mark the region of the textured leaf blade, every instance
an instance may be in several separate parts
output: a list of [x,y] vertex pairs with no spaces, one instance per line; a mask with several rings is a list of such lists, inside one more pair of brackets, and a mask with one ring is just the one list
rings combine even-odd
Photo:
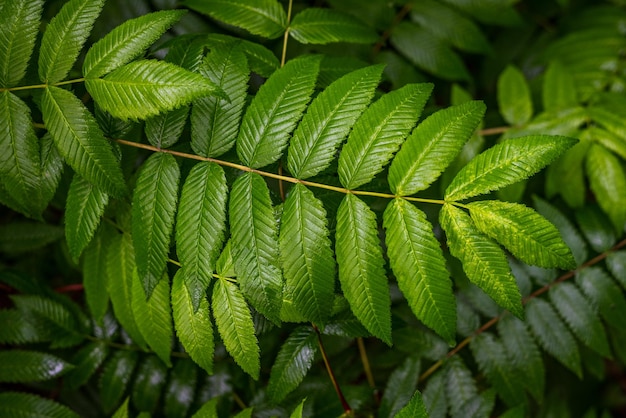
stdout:
[[337,213],[336,238],[336,256],[338,265],[339,278],[344,295],[350,304],[353,313],[366,328],[370,332],[391,346],[391,321],[389,288],[384,267],[384,261],[378,231],[376,216],[365,203],[351,193],[344,197]]
[[191,146],[197,154],[208,157],[217,157],[229,150],[235,143],[239,130],[239,126],[247,94],[249,74],[248,64],[241,45],[232,42],[222,47],[216,48],[209,52],[199,67],[198,71],[222,89],[230,100],[212,96],[200,98],[194,101],[191,116]]
[[557,228],[532,209],[520,204],[496,201],[495,200],[474,202],[467,205],[472,219],[479,230],[497,241],[507,248],[511,253],[522,261],[526,263],[546,268],[556,268],[571,269],[576,267],[576,263],[571,252],[561,237]]
[[291,140],[288,152],[287,165],[291,173],[297,178],[304,179],[315,175],[327,167],[334,158],[337,149],[346,136],[356,120],[366,108],[373,96],[383,70],[383,65],[376,65],[357,70],[346,75],[335,81],[314,99],[296,130]]
[[465,272],[470,280],[484,291],[500,306],[507,309],[520,318],[524,316],[520,293],[504,253],[497,244],[479,231],[466,213],[450,204],[445,204],[440,213],[440,223],[446,233],[448,245],[453,256],[461,261]]
[[398,412],[394,417],[401,418],[428,418],[429,416],[428,411],[425,405],[421,394],[419,391],[415,391],[415,392],[407,404],[400,410]]
[[285,11],[278,1],[274,0],[216,0],[209,2],[201,0],[185,0],[184,5],[192,9],[232,25],[243,28],[253,34],[262,36],[271,39],[276,38],[283,34],[287,26],[287,17]]
[[577,143],[577,139],[559,136],[532,135],[528,136],[510,139],[498,144],[477,156],[461,169],[446,190],[445,195],[446,200],[457,201],[493,191],[527,178],[534,174],[553,161],[562,153]]
[[84,252],[84,256],[82,268],[83,276],[83,283],[87,304],[91,313],[96,321],[101,322],[108,308],[109,296],[107,291],[108,283],[107,265],[108,253],[108,246],[112,244],[113,238],[115,233],[109,225],[103,225],[96,234],[94,238]]
[[365,43],[374,43],[378,38],[378,34],[369,26],[350,15],[331,9],[314,8],[312,7],[304,10],[297,14],[293,19],[289,28],[289,34],[298,41],[305,44],[324,44],[336,42]]
[[415,391],[421,367],[420,358],[408,357],[403,363],[392,372],[387,382],[378,414],[378,418],[394,417],[402,407],[408,403]]
[[597,200],[603,211],[607,213],[618,231],[622,231],[626,222],[626,175],[622,166],[618,158],[601,146],[594,144],[590,148],[586,157],[586,164],[585,166],[591,189],[597,197]]
[[79,175],[75,174],[69,189],[66,203],[65,222],[66,237],[70,253],[74,260],[78,260],[81,254],[92,238],[100,222],[100,219],[108,202],[109,197],[107,193],[102,190],[97,186],[93,185]]
[[514,66],[510,65],[499,75],[497,86],[498,98],[498,102],[500,113],[505,121],[510,124],[516,126],[524,125],[529,121],[533,114],[533,106],[529,86],[523,73]]
[[257,174],[247,173],[236,180],[232,187],[229,205],[229,216],[231,231],[231,243],[233,260],[241,290],[254,308],[276,324],[280,323],[280,310],[282,302],[283,281],[278,261],[279,256],[278,233],[268,189],[264,179]]
[[166,265],[168,255],[178,196],[178,186],[180,171],[177,163],[173,155],[162,153],[156,153],[151,155],[143,165],[133,194],[132,211],[132,234],[138,275],[148,298],[161,278]]
[[429,117],[417,126],[396,155],[390,167],[388,179],[391,188],[394,193],[400,195],[410,195],[425,189],[438,178],[448,165],[453,161],[469,138],[470,138],[481,121],[486,108],[482,102],[471,101],[439,111]]
[[404,199],[394,199],[387,207],[384,214],[383,221],[386,232],[386,245],[391,267],[397,280],[400,288],[416,317],[446,340],[452,346],[455,339],[456,317],[455,301],[452,291],[452,286],[440,246],[433,234],[432,226],[426,218],[425,214]]
[[444,371],[446,372],[445,379],[446,392],[451,417],[461,417],[466,416],[461,414],[464,405],[478,398],[478,389],[475,381],[472,376],[472,372],[468,368],[462,358],[458,356],[453,356],[446,364]]
[[375,175],[382,171],[419,119],[421,112],[433,89],[433,85],[428,83],[422,84],[412,84],[386,94],[380,99],[367,108],[355,124],[341,153],[339,159],[338,173],[341,183],[349,189],[354,189],[371,181]]
[[186,11],[182,10],[165,10],[151,13],[129,20],[119,25],[97,42],[91,46],[85,57],[82,69],[83,77],[88,78],[98,78],[114,70],[138,57],[166,31],[184,15]]
[[219,279],[214,286],[212,297],[212,310],[218,330],[226,348],[238,365],[247,373],[255,379],[258,379],[260,369],[259,348],[250,311],[238,287],[234,284],[224,279]]
[[71,0],[64,5],[59,12],[48,24],[41,43],[39,59],[39,77],[42,82],[50,84],[58,82],[65,78],[74,64],[83,45],[90,33],[96,19],[99,15],[104,4],[105,0]]
[[316,335],[311,327],[297,327],[289,336],[282,345],[272,367],[269,381],[267,389],[267,394],[270,400],[274,403],[279,403],[293,390],[300,384],[311,367],[317,350],[316,339]]
[[139,331],[149,346],[168,367],[171,367],[170,357],[173,333],[172,320],[170,304],[170,285],[167,277],[162,278],[153,290],[151,297],[147,299],[141,282],[138,277],[134,275],[132,287],[132,311]]
[[95,119],[78,98],[66,90],[51,86],[45,89],[42,98],[42,111],[44,121],[59,151],[69,165],[84,178],[114,196],[122,196],[126,190],[125,181],[118,161],[113,152],[110,144],[98,127]]
[[204,77],[167,62],[152,60],[142,60],[132,62],[113,71],[103,78],[87,78],[84,85],[101,108],[115,117],[124,120],[133,120],[144,119],[182,106],[197,98],[213,94],[221,95],[223,94],[216,85]]
[[5,350],[0,353],[0,382],[10,383],[29,382],[35,382],[49,380],[59,377],[71,370],[74,366],[58,357],[51,354],[33,351],[17,350]]
[[29,108],[23,101],[13,94],[3,90],[0,94],[0,147],[4,150],[0,154],[0,172],[3,178],[2,182],[5,189],[16,202],[23,213],[32,218],[39,218],[47,203],[47,199],[42,196],[42,187],[41,183],[42,171],[39,142],[32,126],[32,121]]
[[79,418],[79,415],[67,407],[54,401],[31,394],[14,392],[8,392],[0,393],[0,415],[10,417],[22,417],[26,418],[30,417],[55,418]]
[[293,301],[293,305],[302,316],[311,322],[323,324],[328,318],[331,313],[334,293],[335,266],[327,224],[326,212],[321,203],[303,184],[296,184],[291,190],[284,205],[279,238],[281,259],[285,281],[285,293],[287,298]]
[[18,0],[7,2],[0,18],[0,87],[13,87],[22,80],[26,73],[27,68],[34,46],[39,26],[39,22],[42,12],[43,0]]
[[145,125],[145,132],[149,142],[154,146],[158,148],[168,148],[175,144],[181,137],[187,122],[190,110],[189,106],[183,106],[154,116],[147,119]]
[[317,55],[290,60],[285,66],[278,70],[263,84],[245,112],[237,140],[237,152],[240,159],[248,166],[252,168],[258,168],[275,162],[281,155],[285,147],[313,92],[321,58]]
[[195,363],[202,367],[207,373],[212,374],[213,368],[214,341],[213,334],[213,326],[210,317],[209,304],[205,294],[199,299],[197,307],[194,306],[192,294],[188,289],[185,283],[183,271],[179,270],[174,277],[172,287],[172,301],[173,317],[177,335],[186,351]]
[[626,299],[618,286],[604,270],[598,267],[594,266],[579,271],[576,275],[576,282],[584,293],[597,309],[603,320],[608,324],[618,329],[626,329]]
[[211,280],[218,253],[224,241],[224,233],[226,226],[226,207],[228,195],[224,170],[216,164],[207,162],[200,162],[193,167],[186,180],[182,190],[176,224],[176,249],[183,271],[185,285],[191,296],[194,312],[198,309],[200,303]]
[[216,49],[231,43],[235,43],[239,45],[246,56],[251,71],[258,74],[263,77],[268,78],[281,66],[275,54],[266,47],[257,43],[246,40],[217,33],[211,33],[205,38],[208,45],[214,47],[211,49]]

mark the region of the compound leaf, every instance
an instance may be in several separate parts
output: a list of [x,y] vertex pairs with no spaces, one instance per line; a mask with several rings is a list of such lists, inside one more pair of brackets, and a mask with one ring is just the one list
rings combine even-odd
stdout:
[[436,112],[427,118],[415,128],[393,160],[389,170],[388,178],[391,189],[395,194],[404,196],[413,194],[426,188],[435,181],[459,153],[466,142],[470,138],[481,121],[486,108],[483,102],[471,101]]
[[324,44],[336,42],[366,43],[374,43],[378,39],[378,35],[371,27],[360,21],[351,15],[340,12],[336,10],[310,7],[297,14],[293,19],[289,28],[289,34],[298,41],[305,44]]
[[26,418],[30,417],[55,418],[79,418],[79,415],[67,407],[54,401],[31,394],[14,392],[8,392],[0,393],[0,415],[8,417],[21,417]]
[[434,330],[452,346],[455,340],[456,314],[455,300],[452,291],[452,286],[440,246],[433,233],[433,229],[425,214],[406,200],[397,198],[389,203],[384,213],[383,222],[386,233],[387,250],[391,266],[400,288],[417,318]]
[[58,357],[50,354],[33,351],[17,350],[5,350],[0,352],[0,382],[9,383],[34,382],[49,380],[59,377],[71,370],[74,366]]

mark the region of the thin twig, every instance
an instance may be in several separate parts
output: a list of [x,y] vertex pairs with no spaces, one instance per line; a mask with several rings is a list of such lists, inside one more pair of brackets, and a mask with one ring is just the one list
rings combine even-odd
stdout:
[[509,126],[499,126],[501,127],[496,127],[483,129],[478,131],[478,135],[479,134],[484,136],[501,134],[511,129],[511,127]]
[[412,5],[411,3],[407,3],[398,13],[395,17],[391,25],[388,29],[384,31],[379,40],[374,46],[372,52],[374,56],[378,54],[387,41],[391,35],[393,28],[403,21],[407,14],[411,11]]
[[350,406],[344,396],[335,377],[334,373],[331,367],[324,347],[319,329],[314,323],[312,326],[315,331],[317,335],[318,343],[323,359],[325,366],[330,378],[334,388],[338,396],[344,410],[344,415],[349,417],[352,413],[352,410]]
[[378,404],[380,403],[380,399],[378,390],[377,390],[374,378],[370,365],[368,357],[363,338],[357,338],[357,343],[361,360],[363,365],[364,371],[369,385],[373,392],[376,403]]

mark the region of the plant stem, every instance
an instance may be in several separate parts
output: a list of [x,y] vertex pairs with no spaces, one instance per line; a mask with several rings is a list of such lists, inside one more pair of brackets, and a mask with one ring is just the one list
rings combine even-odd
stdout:
[[357,343],[361,360],[368,383],[374,394],[374,397],[377,404],[380,404],[380,399],[378,390],[377,390],[374,378],[373,373],[372,373],[363,338],[357,338]]
[[495,127],[491,128],[483,129],[477,132],[481,135],[487,136],[490,135],[495,135],[503,133],[507,131],[512,128],[509,126],[503,126],[499,127]]
[[325,366],[335,390],[343,407],[345,416],[351,416],[352,410],[350,406],[344,396],[339,386],[329,362],[323,343],[321,338],[321,334],[318,327],[314,324],[311,325],[315,331],[317,336],[318,342]]
[[32,89],[41,89],[46,88],[50,86],[59,86],[78,83],[86,80],[83,78],[77,78],[79,79],[74,79],[55,83],[50,85],[48,84],[42,84],[23,86],[14,87],[6,88],[0,88],[0,92],[9,91],[31,90]]
[[281,68],[283,67],[286,61],[286,54],[290,28],[289,27],[292,11],[292,6],[293,0],[289,0],[288,4],[287,19],[287,23],[288,27],[286,29],[284,34],[283,45],[280,64]]

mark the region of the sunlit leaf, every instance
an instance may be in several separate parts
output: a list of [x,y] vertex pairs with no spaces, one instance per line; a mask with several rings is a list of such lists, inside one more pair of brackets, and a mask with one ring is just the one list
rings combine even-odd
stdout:
[[5,350],[0,352],[0,382],[8,383],[29,382],[45,381],[59,377],[71,370],[74,366],[58,357],[51,354],[33,351],[17,350]]

